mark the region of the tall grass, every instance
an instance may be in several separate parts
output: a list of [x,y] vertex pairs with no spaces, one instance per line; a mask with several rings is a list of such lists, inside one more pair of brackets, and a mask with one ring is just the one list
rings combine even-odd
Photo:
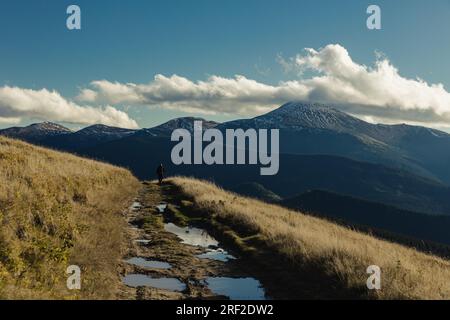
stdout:
[[[181,177],[170,180],[186,195],[191,197],[197,208],[210,214],[212,218],[219,218],[233,226],[239,225],[259,233],[260,238],[273,253],[280,256],[295,270],[314,270],[328,278],[338,279],[340,285],[352,292],[361,292],[363,297],[381,299],[450,299],[450,262],[397,244],[375,238],[332,223],[278,206],[243,197],[227,192],[208,182]],[[369,265],[377,265],[381,268],[382,289],[378,291],[368,291],[366,284],[368,276],[365,271]],[[306,277],[310,275],[299,272],[291,275],[293,277]]]
[[[68,299],[113,298],[118,282],[117,270],[121,252],[124,220],[120,213],[139,188],[139,183],[127,170],[70,155],[32,146],[22,142],[0,137],[0,298],[37,299],[63,298]],[[73,264],[81,267],[82,291],[68,291],[66,287],[66,267]]]

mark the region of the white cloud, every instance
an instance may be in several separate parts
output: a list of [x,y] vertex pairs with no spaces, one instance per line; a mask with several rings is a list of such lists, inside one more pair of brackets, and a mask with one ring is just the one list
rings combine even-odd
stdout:
[[96,100],[98,95],[96,91],[88,89],[83,89],[81,93],[77,96],[77,100],[78,100],[86,102],[93,102]]
[[7,124],[11,125],[14,124],[18,124],[22,121],[21,120],[20,118],[13,118],[15,117],[10,118],[6,118],[0,117],[0,124]]
[[99,123],[107,125],[131,128],[138,128],[137,123],[129,117],[126,113],[109,106],[101,107],[81,106],[62,97],[58,92],[45,89],[39,90],[24,89],[16,87],[5,86],[0,88],[0,121],[5,122],[16,123],[23,118],[37,119],[48,121],[57,121],[89,125]]
[[[430,84],[420,79],[411,79],[401,76],[399,72],[384,55],[377,53],[374,65],[368,66],[354,62],[345,47],[335,44],[319,49],[306,49],[303,53],[288,59],[278,56],[277,60],[287,72],[295,72],[301,77],[296,80],[280,82],[274,85],[262,83],[240,75],[230,78],[212,76],[203,81],[195,81],[176,75],[167,77],[158,73],[150,83],[140,84],[112,82],[105,80],[93,81],[89,88],[83,89],[77,97],[77,101],[83,101],[89,105],[76,103],[61,96],[58,92],[45,89],[35,90],[6,86],[0,88],[0,123],[18,123],[24,118],[75,123],[85,125],[99,123],[123,127],[136,128],[137,124],[127,113],[111,106],[119,104],[153,106],[201,114],[227,114],[243,116],[258,115],[269,111],[288,101],[298,100],[331,103],[345,111],[371,121],[391,123],[404,122],[443,128],[450,128],[450,94],[442,84]],[[305,77],[307,70],[312,72],[313,76]],[[107,105],[103,107],[94,107],[94,105]]]
[[91,89],[82,90],[78,98],[84,101],[115,104],[120,103],[153,106],[199,113],[222,113],[242,115],[256,115],[271,110],[285,102],[293,100],[306,100],[337,104],[346,111],[362,116],[395,121],[426,123],[430,125],[448,125],[450,121],[450,93],[446,91],[442,84],[429,84],[420,79],[409,79],[401,76],[396,68],[382,54],[377,54],[374,66],[370,67],[354,62],[345,48],[339,45],[329,45],[319,50],[305,49],[304,53],[286,60],[281,57],[277,59],[286,71],[296,71],[301,76],[305,70],[311,70],[317,74],[311,77],[269,85],[252,80],[240,75],[230,78],[211,76],[205,81],[194,81],[175,75],[167,77],[158,73],[150,83],[142,84],[110,82],[105,80],[91,82]]
[[329,45],[319,50],[305,49],[305,54],[300,54],[288,60],[280,59],[285,69],[295,70],[300,73],[309,69],[318,73],[320,75],[299,81],[308,88],[307,99],[340,104],[344,110],[359,115],[391,122],[405,121],[405,122],[434,124],[438,126],[450,123],[450,93],[446,91],[442,84],[429,84],[421,79],[409,79],[401,76],[398,71],[383,54],[376,53],[377,60],[372,68],[354,62],[345,48],[339,45]]
[[135,104],[165,107],[165,108],[182,110],[188,112],[195,112],[208,114],[221,113],[248,115],[253,115],[272,110],[279,103],[297,98],[306,95],[306,87],[298,82],[285,82],[277,86],[263,84],[240,75],[230,78],[226,78],[218,76],[211,76],[205,81],[192,81],[186,78],[175,75],[167,77],[158,73],[149,84],[123,84],[116,82],[111,82],[104,80],[91,82],[92,89],[83,89],[78,97],[79,100],[93,102]]

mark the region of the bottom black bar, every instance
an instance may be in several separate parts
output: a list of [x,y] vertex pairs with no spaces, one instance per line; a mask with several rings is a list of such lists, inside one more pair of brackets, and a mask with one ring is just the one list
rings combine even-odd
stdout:
[[62,313],[71,317],[85,318],[87,316],[112,314],[116,317],[123,317],[130,320],[134,315],[144,319],[275,319],[293,319],[312,318],[308,315],[332,317],[345,316],[346,320],[350,318],[360,319],[368,315],[388,316],[400,312],[404,316],[422,311],[432,312],[446,311],[450,305],[449,301],[278,301],[193,301],[0,301],[0,307],[3,313],[10,309],[16,317],[25,312],[39,313],[44,312],[50,318],[61,319]]

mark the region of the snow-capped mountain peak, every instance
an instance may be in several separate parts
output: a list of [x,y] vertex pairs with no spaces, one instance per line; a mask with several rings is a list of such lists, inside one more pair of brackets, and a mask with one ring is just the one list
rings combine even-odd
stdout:
[[279,108],[273,111],[254,119],[257,123],[266,122],[277,124],[282,129],[286,128],[295,129],[307,128],[326,129],[338,131],[345,131],[366,124],[364,121],[358,119],[327,105],[317,103],[295,102],[290,102],[283,105]]
[[50,122],[35,123],[25,127],[14,127],[6,129],[0,130],[0,134],[6,136],[14,138],[22,139],[27,141],[34,142],[39,141],[48,137],[63,135],[68,134],[73,132],[71,130],[61,125]]

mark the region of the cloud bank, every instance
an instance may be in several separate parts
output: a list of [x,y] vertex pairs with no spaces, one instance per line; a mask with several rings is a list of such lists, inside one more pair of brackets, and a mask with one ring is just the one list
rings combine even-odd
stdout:
[[[188,112],[210,114],[223,113],[247,116],[257,115],[273,109],[286,101],[301,100],[336,104],[346,111],[365,118],[393,122],[411,122],[432,125],[448,125],[450,121],[450,93],[446,91],[442,84],[430,84],[420,79],[409,79],[401,76],[388,59],[378,55],[374,65],[370,67],[354,62],[345,48],[337,44],[332,44],[318,50],[306,49],[303,53],[288,59],[277,59],[286,71],[294,71],[301,75],[298,80],[281,82],[276,85],[263,84],[240,75],[230,78],[211,76],[205,81],[193,81],[177,75],[167,77],[158,73],[150,83],[142,84],[111,82],[106,80],[92,82],[90,88],[82,90],[78,98],[83,101],[94,103],[102,103],[156,106]],[[312,71],[314,76],[304,79],[303,72],[307,70]]]
[[226,78],[218,76],[211,76],[205,81],[199,81],[195,82],[175,74],[169,77],[159,74],[154,77],[153,81],[147,84],[140,84],[111,82],[104,80],[91,82],[92,89],[84,89],[78,97],[79,100],[94,103],[108,103],[115,104],[119,103],[158,106],[165,108],[181,110],[188,112],[210,114],[223,113],[243,115],[253,115],[262,113],[272,109],[281,102],[297,98],[301,93],[305,94],[305,87],[298,83],[285,83],[281,86],[272,86],[238,75],[233,78]]
[[24,89],[16,87],[0,87],[0,123],[10,123],[14,124],[19,122],[24,118],[36,119],[46,121],[57,121],[71,123],[90,125],[99,123],[107,125],[131,128],[137,128],[138,124],[125,113],[110,106],[103,107],[81,106],[62,97],[58,92],[45,89],[39,90]]
[[24,118],[28,118],[84,124],[100,123],[121,127],[136,128],[137,124],[128,114],[113,107],[119,105],[156,107],[200,114],[226,114],[240,116],[256,116],[272,110],[285,102],[297,100],[328,103],[368,121],[394,123],[403,122],[440,128],[450,128],[450,94],[442,84],[430,84],[420,78],[410,79],[402,76],[387,58],[378,54],[373,66],[368,66],[355,62],[343,46],[336,44],[331,44],[319,49],[305,49],[303,53],[287,59],[278,56],[278,62],[288,72],[294,72],[300,76],[296,80],[280,82],[276,84],[265,84],[240,75],[229,78],[214,75],[203,81],[195,81],[177,75],[167,76],[158,73],[149,83],[142,84],[113,82],[106,80],[92,81],[88,88],[82,89],[76,99],[78,103],[62,97],[57,91],[24,89],[10,86],[0,87],[0,123],[18,123]]

